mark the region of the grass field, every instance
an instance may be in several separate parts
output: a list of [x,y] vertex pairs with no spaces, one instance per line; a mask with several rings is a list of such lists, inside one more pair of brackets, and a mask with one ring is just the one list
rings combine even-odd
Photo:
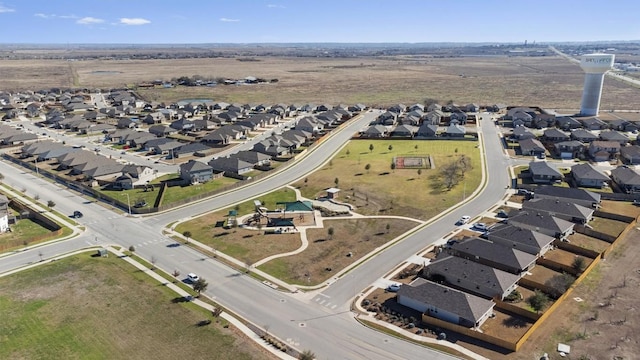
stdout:
[[[304,197],[313,198],[324,195],[324,190],[335,185],[335,179],[338,179],[340,201],[348,202],[355,206],[355,212],[367,215],[401,215],[426,220],[443,211],[468,196],[481,184],[481,165],[476,141],[422,140],[352,140],[325,166],[294,185],[299,187]],[[439,179],[439,168],[446,164],[457,160],[463,153],[470,158],[472,168],[465,174],[465,179],[448,191]],[[423,155],[433,157],[435,169],[422,169],[420,175],[416,169],[391,169],[392,158],[399,155]],[[373,151],[369,150],[369,145],[373,145]],[[371,169],[364,169],[368,163]]]
[[196,326],[199,321],[211,318],[210,314],[190,303],[174,302],[176,295],[167,288],[153,282],[148,276],[114,256],[107,258],[91,258],[87,253],[28,270],[0,279],[0,332],[2,339],[0,358],[7,359],[143,359],[207,358],[214,359],[264,359],[271,358],[244,337],[238,336],[233,328],[224,328],[215,322],[207,326]]
[[[249,230],[240,228],[226,228],[215,224],[224,223],[230,210],[237,210],[238,216],[245,215],[254,212],[253,198],[236,206],[204,215],[180,224],[175,227],[176,231],[182,234],[187,231],[191,233],[191,238],[210,246],[223,253],[250,264],[271,255],[287,252],[297,249],[301,244],[299,234],[266,234],[262,231]],[[268,209],[274,209],[276,202],[296,200],[295,192],[291,189],[284,188],[259,197],[261,201]]]
[[[150,60],[92,60],[73,62],[58,60],[0,60],[0,70],[3,74],[3,89],[35,89],[55,87],[120,87],[147,81],[197,75],[208,77],[243,78],[249,75],[269,79],[279,79],[277,83],[246,86],[191,87],[139,89],[139,93],[150,101],[173,101],[192,98],[205,98],[232,103],[312,103],[386,105],[421,102],[428,97],[444,102],[452,99],[458,103],[533,105],[560,110],[575,110],[579,108],[584,78],[584,74],[578,66],[558,57],[499,57],[413,58],[409,56],[349,58],[296,58],[259,56],[258,61],[242,62],[234,58]],[[604,83],[601,109],[633,109],[637,106],[634,100],[639,90],[607,77]]]
[[[302,252],[292,256],[275,259],[259,267],[262,270],[289,283],[304,285],[314,285],[322,283],[350,264],[360,259],[376,248],[381,246],[403,233],[418,225],[416,222],[399,219],[379,219],[361,219],[335,220],[325,219],[323,228],[306,230],[309,246]],[[334,228],[334,236],[328,236],[328,228]],[[346,256],[350,251],[353,256]],[[325,269],[331,267],[331,272]],[[385,229],[388,223],[389,229]]]

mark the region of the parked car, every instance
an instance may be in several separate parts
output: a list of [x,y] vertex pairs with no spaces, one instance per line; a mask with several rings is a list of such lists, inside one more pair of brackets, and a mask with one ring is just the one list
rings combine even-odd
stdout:
[[193,273],[189,273],[187,276],[187,280],[192,283],[194,283],[199,280],[199,276],[197,274]]
[[470,220],[471,219],[470,216],[466,215],[462,216],[458,222],[458,224],[462,225],[468,223]]
[[481,231],[487,231],[488,229],[487,225],[484,223],[477,223],[473,225],[473,229]]
[[504,210],[500,210],[498,211],[496,216],[502,218],[508,218],[508,213]]
[[395,283],[397,284],[392,284],[388,286],[386,290],[390,292],[395,292],[399,291],[401,284],[399,284]]
[[83,214],[81,212],[76,210],[75,212],[74,210],[73,217],[74,218],[82,218],[83,216]]

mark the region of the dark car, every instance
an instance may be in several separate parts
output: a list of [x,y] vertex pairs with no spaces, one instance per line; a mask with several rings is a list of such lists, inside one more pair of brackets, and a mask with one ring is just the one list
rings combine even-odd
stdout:
[[83,214],[81,212],[76,210],[75,212],[74,210],[73,217],[74,218],[82,218],[83,216]]

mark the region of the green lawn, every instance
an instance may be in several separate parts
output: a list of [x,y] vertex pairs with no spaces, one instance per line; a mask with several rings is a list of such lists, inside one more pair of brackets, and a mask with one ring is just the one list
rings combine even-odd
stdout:
[[[352,140],[325,166],[294,185],[300,188],[303,195],[309,199],[324,195],[324,189],[336,186],[336,179],[340,190],[339,199],[355,206],[355,211],[367,215],[375,215],[384,214],[409,216],[420,219],[429,219],[467,197],[481,184],[481,163],[476,141],[432,140]],[[439,169],[446,165],[459,160],[464,153],[470,159],[472,168],[466,172],[464,178],[449,190],[442,183]],[[401,155],[432,157],[435,168],[423,169],[419,173],[417,169],[391,169],[392,158]],[[373,151],[368,150],[373,144]]]
[[161,205],[166,205],[203,193],[220,189],[229,185],[237,183],[239,180],[226,177],[222,177],[199,185],[181,186],[171,186],[166,189]]
[[242,336],[236,336],[231,328],[223,328],[221,323],[214,322],[206,326],[197,326],[198,322],[211,318],[210,314],[191,303],[176,302],[177,297],[175,293],[153,281],[146,275],[113,255],[108,258],[92,258],[87,253],[31,269],[0,279],[0,331],[2,342],[0,349],[0,359],[164,359],[191,358],[226,359],[265,359],[269,358],[251,342]]

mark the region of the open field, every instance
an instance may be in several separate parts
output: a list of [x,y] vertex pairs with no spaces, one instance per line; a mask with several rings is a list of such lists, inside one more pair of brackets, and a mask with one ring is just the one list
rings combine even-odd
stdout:
[[[260,269],[289,283],[304,285],[314,285],[319,284],[334,276],[334,274],[363,257],[376,248],[381,246],[403,233],[418,225],[416,222],[394,218],[388,219],[377,219],[362,219],[324,220],[324,228],[307,230],[308,248],[296,255],[272,260],[262,265]],[[328,235],[328,228],[334,228],[333,236]],[[353,256],[348,256],[349,252]]]
[[208,326],[197,326],[198,322],[211,318],[211,314],[190,303],[177,302],[175,293],[157,283],[153,283],[148,276],[114,256],[107,258],[92,258],[88,253],[27,270],[0,279],[0,331],[3,335],[0,358],[7,359],[75,359],[102,358],[119,359],[146,358],[165,359],[206,357],[216,359],[267,359],[271,357],[232,328],[223,328],[222,324],[215,321]]
[[[423,102],[426,97],[445,102],[452,99],[458,103],[532,105],[561,110],[577,110],[580,103],[584,74],[578,66],[558,57],[504,57],[414,58],[409,56],[387,57],[325,58],[261,57],[254,61],[239,61],[234,58],[174,59],[166,60],[91,60],[72,62],[57,60],[0,60],[0,71],[4,74],[0,87],[4,89],[35,89],[55,87],[119,87],[157,79],[168,80],[182,76],[200,75],[206,77],[242,78],[252,76],[268,79],[279,79],[277,83],[243,86],[192,87],[140,89],[140,94],[149,100],[170,101],[191,98],[209,98],[218,101],[249,103],[361,103],[376,105]],[[634,100],[639,90],[607,77],[604,84],[601,109],[629,109],[638,108]]]
[[[478,150],[475,141],[426,140],[352,140],[327,164],[310,175],[304,180],[294,184],[302,193],[303,197],[312,198],[325,195],[323,190],[336,185],[335,178],[339,180],[338,187],[343,190],[339,195],[339,200],[355,205],[354,211],[366,215],[393,215],[408,216],[418,219],[426,220],[432,217],[469,196],[479,186],[481,179],[481,168]],[[448,191],[439,179],[439,168],[460,158],[462,153],[470,158],[472,168],[466,172],[465,179]],[[421,174],[415,169],[391,169],[392,157],[400,155],[410,155],[431,156],[434,161],[435,169],[421,169]],[[368,150],[370,145],[374,146],[373,151]],[[371,169],[364,169],[368,163]]]

